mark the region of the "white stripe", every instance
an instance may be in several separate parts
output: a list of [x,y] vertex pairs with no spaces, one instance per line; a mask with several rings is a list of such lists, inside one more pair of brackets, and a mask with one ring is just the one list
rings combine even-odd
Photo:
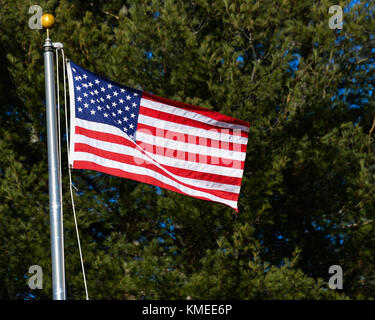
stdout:
[[244,144],[246,145],[248,141],[248,137],[242,137],[238,135],[234,135],[223,132],[219,132],[219,130],[214,129],[210,129],[210,130],[188,126],[186,125],[168,121],[155,118],[141,114],[139,114],[138,118],[138,122],[140,123],[167,131],[168,130],[180,133],[187,135],[200,136],[198,137],[206,138],[223,141],[224,142],[232,142],[238,144]]
[[138,142],[143,142],[165,148],[169,148],[175,150],[186,152],[195,153],[200,155],[204,155],[222,158],[229,160],[228,164],[234,160],[244,161],[246,156],[245,152],[232,151],[230,150],[214,148],[206,146],[189,143],[168,139],[152,135],[153,134],[147,134],[146,131],[137,131],[136,137]]
[[237,178],[242,178],[243,174],[243,170],[239,169],[221,166],[209,164],[200,163],[192,161],[183,160],[165,156],[156,154],[152,154],[153,159],[162,165],[166,165],[184,169],[198,171],[206,173],[219,174],[225,176],[229,176]]
[[145,175],[156,179],[167,185],[172,186],[183,192],[192,196],[197,196],[204,197],[210,200],[226,204],[234,208],[237,208],[237,202],[235,201],[223,199],[208,193],[186,187],[177,183],[169,178],[154,171],[148,168],[126,164],[103,158],[89,153],[81,152],[75,152],[75,160],[80,161],[89,161],[104,166],[108,168],[113,168],[136,174]]
[[141,98],[141,106],[164,112],[171,114],[180,116],[207,124],[208,124],[225,128],[238,129],[249,133],[249,128],[245,126],[219,121],[209,117],[193,111],[189,111],[184,109],[165,104],[147,99],[148,98]]
[[[154,155],[146,152],[147,156],[146,156],[139,150],[126,146],[109,142],[98,140],[84,136],[85,135],[76,134],[75,141],[77,143],[84,143],[96,148],[108,151],[127,155],[139,158],[145,160],[149,161],[174,178],[186,184],[203,188],[211,190],[218,190],[230,192],[235,193],[239,193],[240,189],[240,186],[238,186],[210,181],[205,180],[188,178],[177,175],[170,172],[166,169],[154,159]],[[93,128],[89,121],[81,120],[83,122],[87,122],[90,124],[84,123],[86,129],[97,130],[97,128]],[[134,144],[135,148],[138,145]]]
[[75,97],[73,79],[70,62],[68,59],[67,64],[68,81],[69,87],[70,107],[70,130],[71,134],[70,136],[69,159],[69,165],[73,165],[74,149],[75,128]]

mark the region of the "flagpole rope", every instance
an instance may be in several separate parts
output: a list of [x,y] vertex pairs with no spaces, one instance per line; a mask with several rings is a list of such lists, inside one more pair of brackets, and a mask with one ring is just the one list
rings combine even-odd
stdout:
[[[86,300],[89,300],[88,290],[84,265],[83,257],[80,240],[78,225],[73,194],[73,187],[75,187],[72,182],[71,168],[69,164],[70,155],[69,144],[68,116],[67,105],[67,100],[66,77],[66,60],[64,50],[60,48],[62,56],[63,62],[63,75],[64,97],[65,119],[66,142],[67,144],[68,165],[69,185],[71,201],[76,233],[79,252],[82,272],[83,276],[83,280],[85,289]],[[61,160],[61,154],[60,156],[60,162]]]

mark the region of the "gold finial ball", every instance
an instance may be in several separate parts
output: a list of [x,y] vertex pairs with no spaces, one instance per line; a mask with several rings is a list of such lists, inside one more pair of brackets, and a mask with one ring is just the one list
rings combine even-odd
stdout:
[[53,26],[55,22],[55,17],[53,15],[49,14],[44,14],[41,19],[42,24],[43,28],[47,29],[51,29]]

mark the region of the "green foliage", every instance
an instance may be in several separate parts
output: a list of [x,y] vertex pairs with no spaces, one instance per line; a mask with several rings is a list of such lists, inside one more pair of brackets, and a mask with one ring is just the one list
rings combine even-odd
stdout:
[[[374,70],[374,13],[362,3],[344,15],[344,28],[342,32],[328,28],[330,1],[269,1],[206,1],[104,1],[50,0],[39,2],[44,11],[56,14],[56,26],[51,32],[52,40],[63,42],[67,56],[80,65],[125,85],[142,89],[164,97],[209,108],[250,122],[251,126],[238,215],[225,206],[191,198],[147,185],[86,170],[73,171],[73,179],[78,190],[75,196],[90,297],[94,299],[319,299],[371,298],[375,288],[374,177],[375,163],[373,140],[375,106],[372,97]],[[29,30],[27,13],[32,1],[1,0],[0,25],[0,207],[0,299],[23,299],[31,294],[37,299],[51,299],[51,284],[45,106],[44,99],[43,50],[44,30]],[[64,228],[67,290],[69,299],[84,299],[84,290],[69,195],[67,172],[63,167]],[[344,272],[344,290],[340,293],[328,289],[328,267],[335,264],[342,265]],[[42,291],[30,291],[27,285],[28,267],[34,264],[41,265],[45,275]],[[62,158],[66,164],[66,149]]]

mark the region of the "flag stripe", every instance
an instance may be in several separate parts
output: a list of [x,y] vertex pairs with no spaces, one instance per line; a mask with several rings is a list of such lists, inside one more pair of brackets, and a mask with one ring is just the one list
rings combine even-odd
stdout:
[[165,98],[161,97],[145,92],[142,93],[142,98],[162,103],[166,105],[174,106],[180,108],[193,111],[200,114],[205,115],[213,119],[224,122],[233,123],[243,126],[243,131],[249,132],[250,123],[246,121],[241,120],[210,110],[205,109],[201,107],[175,101]]
[[152,135],[156,137],[160,137],[164,138],[198,145],[202,145],[210,147],[219,148],[225,150],[233,151],[233,150],[237,151],[246,152],[246,144],[242,144],[224,141],[217,139],[204,138],[200,136],[190,134],[182,133],[170,130],[165,130],[161,128],[148,125],[142,123],[138,123],[137,132],[143,132]]
[[[169,149],[157,148],[149,144],[143,143],[140,145],[148,154],[153,153],[152,158],[159,163],[162,164],[178,167],[185,168],[192,170],[195,168],[199,171],[203,172],[212,173],[222,172],[222,175],[240,178],[242,177],[244,162],[242,161],[231,161],[231,159],[222,159],[206,156],[207,163],[198,163],[199,159],[205,159],[201,155],[188,153],[182,154],[174,154],[174,150]],[[79,126],[75,126],[75,133],[96,139],[130,147],[133,147],[133,142],[117,134],[122,134],[120,131],[115,134],[93,130],[90,130],[84,127],[80,127],[85,125],[81,121]]]
[[[141,115],[145,115],[162,120],[179,124],[183,125],[187,125],[191,127],[196,128],[208,130],[232,130],[234,129],[223,128],[216,126],[211,125],[194,120],[177,115],[174,115],[164,112],[147,108],[141,105],[139,113]],[[231,136],[237,134],[243,137],[248,137],[247,133],[239,129],[237,133],[236,131],[230,133]]]
[[223,129],[220,133],[217,129],[212,128],[211,130],[207,130],[194,127],[187,125],[180,124],[152,117],[146,116],[148,115],[139,114],[138,120],[138,124],[142,124],[147,125],[165,130],[171,130],[174,132],[190,135],[196,135],[205,138],[216,140],[220,140],[226,142],[233,142],[239,144],[247,144],[248,137],[243,137],[231,135],[227,133]]
[[[103,153],[99,154],[93,149],[87,149],[86,152],[92,151],[94,154],[102,156],[106,155],[112,160],[123,162],[136,165],[147,165],[148,162],[157,167],[157,171],[168,176],[169,178],[187,186],[188,185],[193,188],[195,185],[210,190],[218,190],[237,193],[239,191],[238,178],[225,177],[226,180],[221,180],[222,183],[217,183],[216,181],[218,177],[211,176],[207,176],[204,180],[202,175],[201,179],[195,179],[192,177],[181,176],[182,170],[177,168],[174,169],[176,173],[170,171],[166,168],[155,162],[154,160],[147,156],[140,150],[106,142],[86,137],[81,135],[76,135],[76,146],[75,151],[83,151],[76,148],[78,144],[82,150],[82,143],[90,147],[103,151]],[[101,149],[97,149],[99,145]]]
[[[141,100],[141,106],[146,107],[150,109],[170,114],[174,116],[179,116],[216,127],[221,128],[234,129],[241,130],[247,132],[249,131],[249,128],[245,126],[231,123],[224,122],[205,115],[201,113],[193,112],[189,110],[185,107],[184,108],[178,107],[174,107],[170,105],[147,99],[143,98]],[[207,111],[206,114],[210,114]]]
[[137,141],[142,142],[148,143],[160,147],[162,147],[174,150],[192,153],[200,153],[201,155],[205,155],[214,157],[244,161],[245,159],[246,153],[227,150],[218,148],[214,148],[202,145],[191,144],[169,139],[167,139],[160,137],[156,137],[152,135],[147,134],[141,131],[139,132],[137,131],[136,137]]
[[[134,180],[141,182],[150,184],[164,188],[172,191],[204,200],[212,201],[225,204],[233,208],[238,212],[237,205],[237,201],[233,201],[221,199],[216,197],[212,197],[209,193],[205,196],[198,192],[191,192],[188,190],[182,190],[171,184],[166,183],[151,176],[140,173],[136,173],[130,172],[126,170],[118,168],[114,165],[112,168],[111,163],[98,161],[102,164],[99,164],[93,161],[81,160],[75,160],[74,165],[75,169],[89,169],[109,174]],[[103,165],[107,163],[107,166]]]

